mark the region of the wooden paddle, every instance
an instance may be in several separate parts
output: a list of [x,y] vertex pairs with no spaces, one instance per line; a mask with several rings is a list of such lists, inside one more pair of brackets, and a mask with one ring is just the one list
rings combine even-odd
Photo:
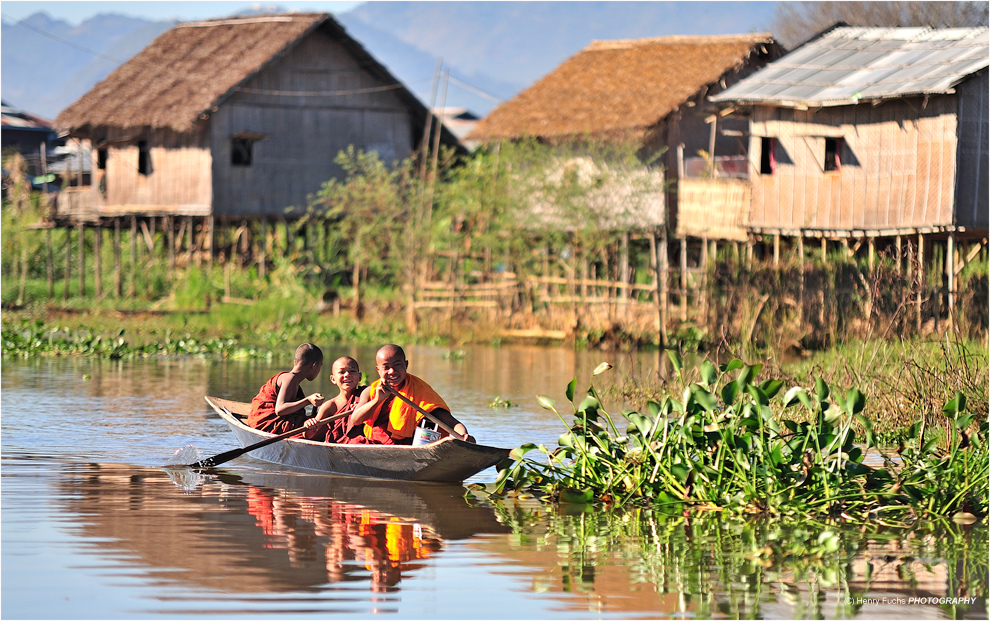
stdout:
[[436,417],[405,396],[400,393],[388,384],[382,381],[382,385],[385,390],[394,396],[397,397],[408,405],[433,422],[445,431],[455,438],[465,441],[467,441],[467,436],[463,436],[441,421]]
[[301,433],[310,429],[316,429],[321,427],[330,422],[351,414],[352,410],[335,415],[323,420],[317,425],[311,428],[301,427],[285,432],[262,441],[242,448],[234,449],[200,461],[182,467],[200,469],[207,468],[211,468],[234,459],[244,454]]

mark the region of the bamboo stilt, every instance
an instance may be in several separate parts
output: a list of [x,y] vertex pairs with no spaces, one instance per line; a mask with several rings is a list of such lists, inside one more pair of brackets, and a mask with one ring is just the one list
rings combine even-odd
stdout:
[[98,299],[102,296],[102,227],[98,225],[94,229],[94,264],[95,286],[95,294]]
[[51,228],[45,230],[46,250],[46,269],[48,289],[48,299],[54,299],[54,265],[52,241]]
[[78,224],[79,242],[79,246],[78,250],[79,254],[79,261],[78,280],[79,294],[80,298],[85,298],[85,228],[83,224]]
[[114,218],[114,258],[115,280],[115,294],[117,298],[122,298],[122,277],[121,254],[121,245],[120,222],[120,218]]

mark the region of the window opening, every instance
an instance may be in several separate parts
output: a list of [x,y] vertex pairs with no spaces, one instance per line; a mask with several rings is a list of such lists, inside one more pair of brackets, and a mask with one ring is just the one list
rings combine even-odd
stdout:
[[841,155],[843,140],[842,138],[825,138],[825,149],[824,172],[830,172],[839,171],[841,166]]
[[772,175],[776,167],[776,159],[775,155],[776,139],[768,137],[761,137],[761,151],[760,174],[767,175]]
[[236,166],[250,166],[252,163],[253,147],[254,139],[245,137],[233,137],[231,140],[231,165]]
[[107,148],[100,148],[97,152],[98,159],[97,164],[99,170],[105,170],[107,166],[108,152]]
[[150,152],[147,142],[143,140],[138,142],[139,155],[138,162],[138,173],[144,175],[150,175],[152,171]]

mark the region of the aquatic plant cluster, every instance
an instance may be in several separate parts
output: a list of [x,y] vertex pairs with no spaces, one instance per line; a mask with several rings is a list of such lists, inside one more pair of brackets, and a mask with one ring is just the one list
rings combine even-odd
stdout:
[[87,329],[72,330],[58,326],[46,326],[43,322],[22,321],[19,325],[4,323],[2,327],[2,355],[23,357],[42,355],[50,356],[83,355],[115,359],[148,357],[153,356],[219,356],[227,358],[271,358],[272,350],[239,346],[235,339],[210,338],[199,340],[189,336],[175,336],[169,331],[158,341],[140,345],[130,343],[126,340],[122,329],[112,336],[108,337]]
[[[559,503],[647,504],[673,512],[704,511],[853,520],[900,526],[922,518],[947,517],[966,524],[987,516],[990,467],[987,447],[988,423],[967,412],[965,396],[958,392],[943,408],[951,435],[941,443],[922,421],[912,426],[895,449],[878,447],[866,409],[866,396],[859,389],[835,390],[819,378],[810,390],[797,385],[782,393],[784,383],[775,379],[758,380],[763,365],[749,365],[737,359],[719,366],[706,361],[688,373],[679,354],[668,352],[684,392],[648,402],[647,412],[623,411],[627,426],[622,432],[605,408],[593,383],[581,400],[577,400],[575,379],[565,391],[573,407],[573,422],[567,423],[552,398],[537,397],[541,405],[559,416],[569,429],[559,437],[556,449],[528,443],[515,449],[501,465],[492,493],[496,498],[512,491],[525,491]],[[863,462],[868,451],[876,451],[882,464],[874,467]],[[594,371],[593,378],[612,367],[605,362]],[[785,416],[803,409],[802,420]]]

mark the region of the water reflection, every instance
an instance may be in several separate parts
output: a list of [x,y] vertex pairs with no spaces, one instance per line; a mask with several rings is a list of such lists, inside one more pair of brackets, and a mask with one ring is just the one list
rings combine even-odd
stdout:
[[[717,514],[694,517],[672,516],[645,509],[612,512],[565,504],[561,513],[547,513],[542,507],[498,504],[500,518],[512,527],[512,536],[489,546],[489,550],[545,569],[534,581],[534,589],[582,595],[588,606],[634,614],[643,610],[644,600],[669,614],[740,618],[987,618],[988,527],[966,527],[948,523],[919,525],[909,531],[821,524],[784,523],[767,519],[726,519]],[[545,556],[555,556],[555,563],[547,565]]]
[[239,474],[225,471],[196,482],[181,474],[174,483],[166,471],[103,463],[79,465],[62,477],[60,497],[67,499],[65,510],[86,515],[80,526],[83,535],[97,538],[110,548],[124,548],[137,554],[148,566],[177,568],[166,577],[229,592],[257,593],[319,590],[329,583],[364,583],[371,592],[395,591],[404,577],[423,568],[422,562],[443,549],[445,543],[484,533],[506,532],[490,511],[466,506],[461,486],[398,484],[388,482],[291,474]]

